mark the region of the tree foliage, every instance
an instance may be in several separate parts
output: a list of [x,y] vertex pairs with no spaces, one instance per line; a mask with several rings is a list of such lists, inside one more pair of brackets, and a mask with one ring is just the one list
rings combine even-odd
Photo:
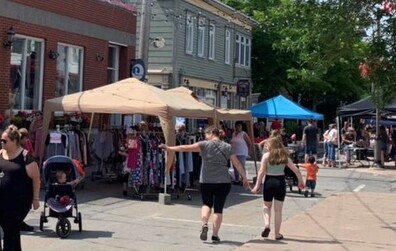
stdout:
[[[382,1],[378,0],[229,0],[224,0],[224,2],[253,17],[261,24],[254,28],[253,37],[252,66],[252,77],[254,85],[254,91],[261,93],[264,99],[280,92],[285,92],[296,99],[301,96],[304,105],[317,107],[319,111],[324,112],[326,107],[334,111],[340,102],[349,102],[354,101],[363,96],[370,94],[372,86],[374,86],[374,100],[380,106],[385,104],[394,97],[396,92],[395,77],[395,17],[386,16],[382,7]],[[358,65],[363,62],[368,63],[372,74],[367,78],[361,78]]]

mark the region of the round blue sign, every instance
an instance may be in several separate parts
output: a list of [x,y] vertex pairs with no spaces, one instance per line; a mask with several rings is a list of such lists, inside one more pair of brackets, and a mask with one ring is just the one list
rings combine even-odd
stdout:
[[146,71],[145,73],[145,68],[143,60],[139,59],[138,59],[131,61],[133,62],[131,68],[131,76],[138,79],[142,81],[145,79]]

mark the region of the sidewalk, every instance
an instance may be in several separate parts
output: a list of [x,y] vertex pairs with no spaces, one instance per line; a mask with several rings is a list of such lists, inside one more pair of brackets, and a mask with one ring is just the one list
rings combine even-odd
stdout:
[[351,169],[352,170],[360,172],[369,173],[373,174],[375,176],[379,176],[377,175],[396,177],[396,169],[395,162],[393,161],[389,161],[384,163],[384,167],[377,167],[373,166],[373,162],[371,160],[370,162],[366,161],[355,161],[353,164],[346,167],[344,163],[346,162],[342,162],[342,164],[341,168]]
[[396,223],[395,219],[396,207],[396,194],[354,193],[341,193],[330,197],[302,213],[282,223],[281,231],[285,238],[281,241],[275,241],[273,229],[268,239],[258,237],[244,244],[238,251],[269,250],[356,250],[360,251],[369,250],[396,250]]

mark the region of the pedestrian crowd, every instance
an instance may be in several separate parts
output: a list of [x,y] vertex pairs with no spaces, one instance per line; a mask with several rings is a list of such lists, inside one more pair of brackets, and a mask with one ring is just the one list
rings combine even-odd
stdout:
[[[196,143],[173,146],[162,144],[158,147],[164,151],[183,152],[195,152],[200,153],[202,160],[199,182],[202,202],[200,239],[204,241],[208,239],[209,228],[212,228],[211,241],[216,243],[220,242],[220,230],[223,218],[225,204],[233,184],[242,186],[255,194],[261,192],[263,200],[262,208],[263,228],[261,236],[266,239],[272,230],[271,217],[273,207],[274,223],[274,236],[277,241],[284,238],[281,232],[282,214],[285,199],[287,183],[285,175],[285,170],[289,169],[295,177],[295,183],[305,196],[315,197],[319,169],[318,158],[319,141],[323,138],[324,154],[322,166],[334,167],[336,162],[336,149],[340,146],[344,150],[346,163],[350,163],[352,159],[351,147],[370,147],[372,127],[359,124],[357,130],[346,121],[340,131],[334,122],[321,134],[315,120],[309,120],[306,125],[302,127],[300,132],[288,133],[280,120],[276,118],[268,129],[262,121],[254,124],[253,139],[247,134],[245,125],[240,121],[235,122],[233,130],[227,128],[223,122],[220,127],[210,126],[204,130],[204,138]],[[1,133],[0,174],[0,225],[4,231],[4,251],[21,250],[20,231],[34,229],[25,223],[24,219],[30,209],[38,209],[39,203],[40,172],[35,158],[34,141],[29,130],[10,125]],[[387,128],[381,125],[378,137],[381,143],[381,153],[383,161],[396,157],[396,127]],[[246,159],[253,154],[255,145],[260,146],[261,154],[260,167],[251,187],[246,172]],[[134,149],[134,132],[129,132],[124,151],[130,151]],[[303,147],[303,160],[299,164],[298,152],[297,147]],[[299,168],[306,169],[305,183]],[[124,178],[123,194],[127,196],[126,181]],[[178,126],[178,132],[185,130],[185,126]],[[14,201],[10,198],[21,198]],[[212,225],[208,224],[212,217]],[[124,160],[127,166],[128,158]]]

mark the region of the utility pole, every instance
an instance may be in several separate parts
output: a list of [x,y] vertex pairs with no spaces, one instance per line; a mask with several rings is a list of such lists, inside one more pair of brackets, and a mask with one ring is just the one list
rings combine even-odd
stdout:
[[139,36],[139,53],[138,57],[143,60],[143,61],[145,65],[145,76],[147,76],[148,62],[148,53],[150,42],[150,31],[151,9],[151,5],[150,0],[142,0],[141,11],[140,27]]
[[[377,105],[378,100],[375,105],[376,107],[376,113],[375,134],[374,155],[374,165],[377,167],[383,167],[382,164],[381,151],[380,142],[381,144],[379,132],[380,130],[380,122],[379,124],[380,118],[380,111],[378,103]],[[379,13],[379,9],[375,14],[376,14],[376,31],[374,39],[378,39],[378,41],[381,37],[381,17]],[[374,83],[373,86],[373,95],[375,95],[378,99],[378,95],[381,95],[381,91],[376,83]]]

